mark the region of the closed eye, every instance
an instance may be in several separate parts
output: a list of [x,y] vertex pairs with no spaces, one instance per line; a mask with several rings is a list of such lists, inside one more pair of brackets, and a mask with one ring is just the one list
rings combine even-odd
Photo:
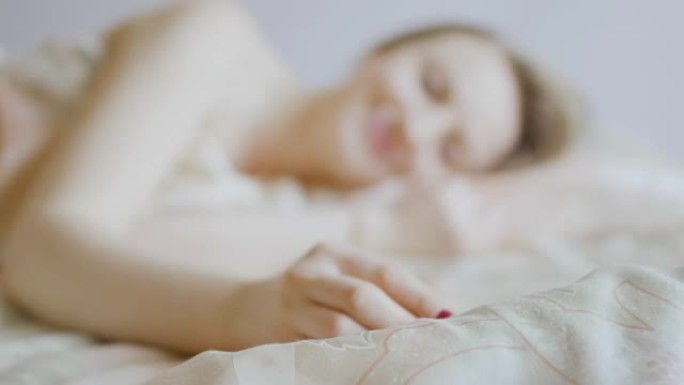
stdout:
[[451,92],[448,79],[445,72],[440,68],[433,64],[426,64],[423,69],[421,77],[421,83],[423,90],[432,101],[438,103],[445,103],[449,101],[451,97]]

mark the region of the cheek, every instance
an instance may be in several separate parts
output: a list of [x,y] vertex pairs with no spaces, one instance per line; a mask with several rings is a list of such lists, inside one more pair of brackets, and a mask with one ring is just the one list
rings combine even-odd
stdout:
[[388,175],[387,165],[379,160],[372,152],[369,146],[368,130],[367,125],[367,108],[363,105],[356,105],[346,111],[341,117],[337,126],[336,149],[336,153],[335,157],[339,167],[351,178],[361,180],[368,182],[374,182]]
[[505,129],[486,131],[484,130],[476,134],[473,140],[475,142],[472,147],[476,149],[473,154],[472,159],[474,167],[480,170],[483,170],[495,167],[513,151],[518,140],[519,133],[518,129],[509,128]]
[[472,149],[472,159],[479,170],[495,167],[513,150],[517,143],[521,132],[519,125],[518,115],[512,104],[509,106],[505,104],[496,104],[494,111],[499,112],[496,114],[488,113],[485,111],[478,115],[479,119],[472,119],[476,123],[472,125],[469,140],[469,144]]

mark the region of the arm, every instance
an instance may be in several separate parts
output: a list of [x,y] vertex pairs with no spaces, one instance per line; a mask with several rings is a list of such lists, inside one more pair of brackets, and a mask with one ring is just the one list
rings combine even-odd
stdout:
[[[188,254],[172,260],[130,250],[125,239],[136,216],[206,117],[214,115],[217,103],[256,115],[270,99],[258,103],[262,96],[278,99],[287,89],[288,77],[277,69],[269,54],[240,10],[223,1],[195,0],[128,25],[113,35],[110,55],[88,103],[73,126],[73,137],[55,150],[50,165],[36,187],[7,250],[3,278],[9,297],[35,314],[54,323],[91,332],[104,337],[144,342],[190,352],[212,349],[234,350],[264,343],[314,337],[330,337],[367,328],[382,328],[420,316],[434,316],[440,308],[427,288],[403,270],[373,262],[353,252],[319,247],[279,275],[257,281],[246,281],[232,276],[236,268],[208,270]],[[306,229],[325,223],[346,227],[345,220],[321,218],[294,230],[291,224],[268,220],[271,233],[296,232],[301,241]],[[264,222],[256,231],[235,220],[229,230],[260,245],[264,243]],[[230,253],[239,255],[234,244],[229,246]]]
[[161,180],[172,168],[181,151],[215,107],[221,87],[244,75],[245,65],[237,66],[230,58],[235,54],[252,55],[247,47],[234,40],[246,38],[244,29],[252,27],[242,13],[227,2],[199,1],[186,3],[134,22],[113,33],[110,43],[110,54],[94,86],[90,100],[74,123],[71,137],[54,150],[52,161],[40,180],[8,248],[3,273],[8,295],[38,316],[58,324],[83,329],[103,336],[136,340],[188,351],[210,348],[230,348],[234,338],[227,327],[231,296],[243,283],[226,279],[225,274],[197,274],[136,255],[122,247],[122,238]]

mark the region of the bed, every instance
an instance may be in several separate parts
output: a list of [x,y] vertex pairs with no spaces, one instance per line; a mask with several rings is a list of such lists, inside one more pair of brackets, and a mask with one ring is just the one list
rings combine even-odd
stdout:
[[[631,150],[617,150],[594,141],[585,148],[601,157],[578,154],[579,162],[564,171],[554,170],[541,179],[528,178],[525,183],[507,182],[507,188],[478,188],[467,180],[455,180],[440,201],[453,227],[459,229],[461,251],[430,260],[394,255],[446,297],[458,315],[446,320],[419,320],[411,324],[334,339],[262,346],[240,352],[206,352],[192,358],[133,344],[99,340],[94,337],[42,324],[0,299],[0,384],[46,385],[51,384],[193,384],[197,385],[232,384],[511,384],[674,384],[684,376],[684,272],[684,193],[684,178],[679,169],[666,161]],[[162,222],[149,221],[138,233],[148,241],[161,228],[165,238],[194,220],[186,208],[203,201],[219,207],[225,194],[221,183],[208,183],[209,189],[199,189],[181,177],[166,203],[185,207],[182,215],[167,215]],[[72,82],[57,79],[46,95],[70,95],[89,51],[80,47],[80,56],[62,55],[63,65],[74,66]],[[45,64],[45,56],[35,61],[38,74],[49,77],[55,66]],[[302,203],[288,186],[287,211]],[[211,209],[212,220],[219,221],[230,211]],[[214,178],[210,165],[205,165],[209,179]],[[249,185],[242,193],[251,196]],[[393,231],[413,231],[402,227]]]
[[[0,345],[0,383],[36,385],[59,384],[178,384],[211,385],[222,384],[492,384],[675,384],[684,373],[684,337],[680,331],[684,321],[684,270],[624,265],[626,261],[621,257],[618,266],[606,266],[593,271],[573,284],[521,296],[503,292],[517,286],[510,282],[502,282],[502,286],[483,294],[492,282],[453,292],[453,296],[473,302],[479,297],[502,298],[445,320],[420,320],[393,328],[333,339],[262,346],[240,352],[205,352],[191,359],[149,347],[101,340],[75,332],[46,326],[21,313],[5,301],[1,302]],[[465,274],[495,281],[501,269],[487,269],[464,265],[452,267],[451,273],[443,272],[443,276]],[[680,244],[674,259],[662,264],[678,264],[683,251]],[[664,251],[644,248],[636,253],[660,253]],[[625,251],[625,245],[611,245],[618,254]]]

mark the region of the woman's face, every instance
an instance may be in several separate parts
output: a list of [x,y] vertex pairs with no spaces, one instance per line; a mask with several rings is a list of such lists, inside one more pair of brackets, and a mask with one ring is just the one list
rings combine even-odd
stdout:
[[408,174],[428,179],[441,178],[452,173],[481,171],[495,166],[513,150],[520,135],[520,96],[514,71],[503,50],[494,43],[472,36],[454,33],[427,38],[384,53],[376,54],[363,63],[343,93],[339,121],[334,134],[339,144],[335,162],[344,174],[358,183],[373,183],[396,174]]

